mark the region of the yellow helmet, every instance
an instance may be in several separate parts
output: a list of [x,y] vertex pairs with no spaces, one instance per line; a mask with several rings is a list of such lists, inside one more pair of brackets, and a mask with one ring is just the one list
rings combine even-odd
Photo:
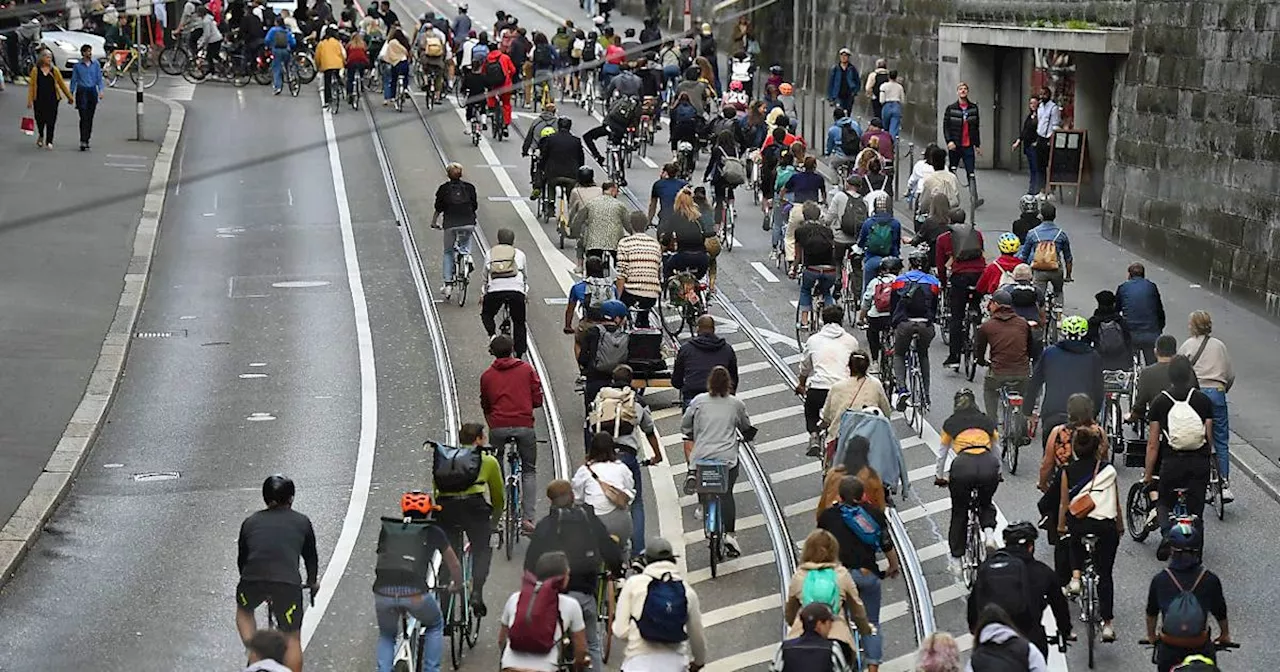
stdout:
[[1000,252],[1006,254],[1014,254],[1021,248],[1021,242],[1015,233],[1008,232],[1001,235],[998,242],[998,247]]
[[540,138],[544,138],[556,133],[556,128],[549,126],[542,128],[539,134]]

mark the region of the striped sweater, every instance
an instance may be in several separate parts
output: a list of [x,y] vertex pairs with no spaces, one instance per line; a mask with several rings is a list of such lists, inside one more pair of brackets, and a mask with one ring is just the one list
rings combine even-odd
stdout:
[[625,291],[638,297],[655,298],[661,294],[661,272],[662,252],[658,241],[646,234],[632,234],[621,239],[617,246],[617,275],[625,280]]

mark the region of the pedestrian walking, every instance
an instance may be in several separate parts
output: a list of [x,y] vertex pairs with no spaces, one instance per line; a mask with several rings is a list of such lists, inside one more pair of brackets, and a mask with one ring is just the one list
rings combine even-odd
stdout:
[[1040,102],[1038,97],[1032,96],[1028,102],[1028,113],[1023,121],[1018,138],[1013,141],[1012,148],[1016,150],[1021,149],[1027,161],[1029,176],[1029,184],[1027,194],[1033,196],[1040,192],[1044,178],[1043,171],[1038,158],[1038,109]]
[[1145,277],[1145,266],[1139,262],[1133,262],[1127,269],[1128,279],[1116,288],[1117,308],[1123,315],[1131,332],[1134,350],[1142,354],[1146,366],[1150,366],[1156,363],[1155,342],[1164,331],[1166,323],[1166,317],[1162,300],[1158,287]]
[[865,92],[871,101],[873,117],[881,117],[882,111],[882,100],[880,94],[880,86],[889,80],[889,72],[886,59],[881,58],[876,61],[875,67],[871,73],[869,73],[865,85]]
[[983,205],[983,199],[976,198],[975,155],[981,155],[980,119],[978,106],[969,100],[969,87],[964,81],[957,86],[957,101],[948,105],[943,114],[943,132],[949,154],[949,170],[953,172],[962,164],[965,169],[971,193],[975,201],[974,208]]
[[66,99],[70,105],[74,105],[74,101],[60,71],[52,62],[52,53],[47,49],[40,52],[37,63],[28,75],[28,85],[27,108],[33,110],[36,127],[37,146],[52,150],[57,117],[57,108],[60,101]]
[[896,143],[899,136],[903,110],[902,106],[905,96],[905,90],[902,84],[898,82],[899,74],[897,70],[889,70],[887,81],[879,85],[878,89],[881,111],[878,116],[885,121],[889,133]]
[[70,84],[71,98],[79,112],[80,128],[80,150],[85,152],[89,149],[94,117],[98,101],[102,98],[105,88],[101,65],[92,58],[92,45],[84,45],[81,49],[82,60],[74,65]]
[[848,48],[843,48],[839,51],[837,63],[832,66],[828,77],[827,100],[843,109],[851,111],[855,95],[861,87],[861,80],[857,68],[850,62],[851,52]]

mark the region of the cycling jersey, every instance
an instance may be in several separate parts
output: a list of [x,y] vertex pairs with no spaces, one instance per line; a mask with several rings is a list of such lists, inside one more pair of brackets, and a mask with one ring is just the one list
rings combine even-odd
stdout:
[[242,581],[261,581],[282,583],[297,586],[303,585],[299,567],[299,559],[305,563],[309,585],[314,584],[318,576],[318,560],[314,530],[308,517],[285,505],[261,510],[243,520],[239,535],[237,564]]

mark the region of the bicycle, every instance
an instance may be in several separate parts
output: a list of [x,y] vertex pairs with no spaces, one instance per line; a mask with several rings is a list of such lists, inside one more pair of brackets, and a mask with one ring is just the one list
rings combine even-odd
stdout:
[[459,307],[465,306],[467,292],[470,282],[470,276],[475,267],[470,252],[464,250],[455,243],[454,250],[454,265],[455,271],[454,280],[446,284],[452,288]]
[[718,566],[726,557],[727,549],[724,544],[725,529],[722,514],[722,497],[726,495],[731,496],[728,480],[728,467],[726,463],[714,460],[696,460],[695,465],[695,492],[701,497],[706,497],[703,504],[704,532],[707,539],[710,558],[710,572],[713,579],[718,576]]
[[726,252],[732,251],[735,240],[736,211],[735,202],[731,195],[725,199],[723,206],[723,213],[721,225],[718,232],[722,249]]
[[568,198],[570,187],[562,185],[557,188],[555,210],[555,214],[557,221],[558,243],[560,249],[565,249],[565,242],[570,236],[570,232],[568,214]]
[[860,310],[863,288],[863,272],[862,255],[856,245],[849,248],[842,261],[840,277],[841,289],[841,299],[846,315],[851,321],[855,320]]
[[393,73],[392,76],[395,77],[395,92],[393,102],[395,110],[399,113],[403,111],[405,101],[408,97],[408,93],[409,81],[407,73]]
[[462,577],[459,589],[455,592],[440,588],[436,588],[438,603],[445,605],[443,612],[445,621],[444,628],[444,636],[450,640],[449,645],[451,663],[455,670],[460,669],[466,649],[474,649],[480,634],[480,618],[472,608],[471,599],[473,580],[473,559],[470,541],[463,532],[461,536],[463,549],[461,557]]
[[918,336],[913,336],[905,356],[907,372],[907,385],[910,402],[907,409],[907,417],[909,425],[916,428],[918,437],[923,438],[924,420],[930,408],[930,403],[923,379],[923,373],[918,354]]
[[1124,427],[1124,420],[1125,416],[1121,408],[1120,397],[1131,394],[1130,380],[1132,380],[1130,372],[1121,370],[1108,370],[1103,372],[1104,392],[1104,401],[1101,411],[1101,426],[1108,439],[1110,446],[1117,447],[1125,446]]
[[500,100],[498,100],[494,105],[488,108],[487,113],[490,119],[490,130],[494,141],[499,141],[503,138],[505,126],[504,125],[504,118]]
[[606,156],[605,169],[609,179],[619,185],[625,185],[625,172],[627,160],[627,152],[625,147],[626,139],[624,138],[621,143],[615,142],[611,137],[606,146]]
[[[974,487],[970,491],[967,513],[965,554],[961,559],[961,571],[962,579],[966,588],[972,588],[977,576],[978,568],[986,561],[987,549],[983,539],[979,513],[978,488]],[[938,480],[934,483],[939,487],[948,487],[948,481]]]
[[1085,534],[1081,540],[1086,553],[1081,579],[1081,591],[1078,598],[1081,610],[1080,619],[1086,626],[1088,661],[1089,670],[1095,668],[1095,649],[1098,638],[1098,628],[1102,623],[1099,598],[1099,580],[1096,567],[1096,552],[1098,537],[1093,534]]
[[977,361],[974,350],[974,344],[976,340],[976,332],[981,322],[981,314],[978,309],[970,305],[966,309],[962,325],[961,335],[962,339],[961,350],[961,368],[967,380],[971,382],[975,379],[977,367]]
[[[808,337],[820,330],[821,326],[820,318],[825,302],[825,297],[822,293],[813,292],[811,299],[811,307],[808,311],[808,322],[802,322],[802,308],[797,300],[795,324],[796,343],[802,345]],[[833,269],[833,267],[823,266],[808,267],[821,273]]]
[[617,583],[603,567],[597,578],[595,595],[597,610],[597,617],[595,626],[598,630],[598,641],[600,642],[602,663],[607,664],[610,658],[613,640],[613,636],[610,627],[616,611]]
[[159,74],[157,67],[150,62],[146,45],[138,45],[130,48],[113,51],[103,70],[103,78],[108,87],[115,87],[123,73],[127,72],[135,85],[141,81],[143,88],[149,89],[157,83]]
[[1129,534],[1137,543],[1142,543],[1155,528],[1148,520],[1151,511],[1155,504],[1148,495],[1156,485],[1153,481],[1150,488],[1140,480],[1131,486],[1126,497],[1126,525]]
[[[403,611],[400,616],[394,647],[393,669],[397,672],[406,672],[424,669],[425,640],[427,635],[427,630],[409,611]],[[432,557],[432,570],[428,575],[428,589],[434,591],[438,571],[442,560],[440,554],[437,550]]]
[[504,484],[506,501],[501,528],[499,530],[499,544],[504,546],[507,561],[513,560],[514,548],[520,537],[520,506],[522,499],[522,461],[519,453],[517,441],[514,436],[510,436],[505,440],[503,448],[507,466],[507,473]]
[[1045,295],[1045,304],[1047,311],[1044,327],[1044,335],[1043,342],[1046,346],[1056,344],[1060,337],[1059,327],[1063,318],[1063,307],[1056,294],[1053,283],[1049,283],[1046,288]]
[[1017,389],[1019,383],[1007,382],[999,388],[998,410],[1000,426],[1001,458],[1010,475],[1016,475],[1020,447],[1026,443],[1024,440],[1027,436],[1027,426],[1023,410],[1023,396]]
[[[1212,643],[1215,653],[1213,657],[1216,665],[1216,653],[1239,649],[1241,645],[1235,642],[1220,642],[1212,639]],[[1136,641],[1140,645],[1152,649],[1151,660],[1152,664],[1159,665],[1158,655],[1159,649],[1157,643],[1145,638]]]
[[691,178],[694,168],[694,155],[696,150],[694,144],[687,140],[682,140],[677,143],[676,157],[678,168],[678,177],[683,180],[687,181]]
[[666,283],[667,290],[664,297],[657,302],[658,312],[658,320],[669,337],[675,338],[687,328],[691,337],[696,334],[696,322],[706,311],[706,285],[695,276],[691,269],[675,272]]
[[1211,451],[1209,459],[1210,467],[1209,487],[1207,492],[1206,505],[1214,507],[1218,520],[1224,520],[1226,503],[1222,498],[1223,480],[1221,476],[1219,463],[1217,455]]
[[181,75],[192,55],[190,46],[185,36],[176,35],[172,45],[161,49],[156,58],[159,67],[164,73],[173,76]]
[[481,140],[484,129],[484,113],[474,109],[470,117],[470,139],[473,146],[478,146]]
[[643,114],[640,119],[639,126],[637,133],[637,153],[642,157],[647,157],[648,153],[648,147],[652,145],[654,141],[654,132],[652,118],[647,114]]
[[302,83],[298,65],[294,59],[290,59],[285,65],[283,71],[283,80],[292,97],[296,97],[300,94]]

